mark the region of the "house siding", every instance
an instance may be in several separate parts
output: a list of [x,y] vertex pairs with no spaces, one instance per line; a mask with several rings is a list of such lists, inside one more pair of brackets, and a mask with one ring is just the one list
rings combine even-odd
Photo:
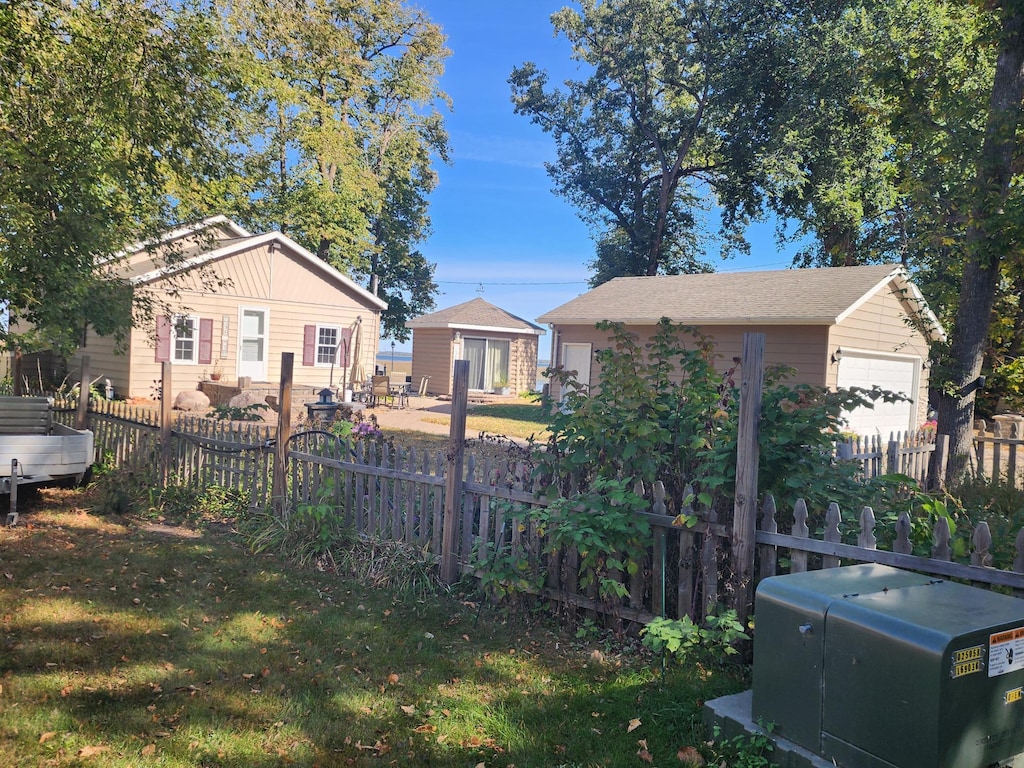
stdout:
[[451,395],[453,386],[453,336],[458,331],[464,339],[477,338],[509,341],[509,386],[512,393],[536,389],[538,357],[538,343],[536,334],[522,334],[514,332],[484,331],[453,328],[416,328],[413,332],[413,347],[412,384],[415,389],[423,376],[429,376],[428,393],[435,395]]
[[[294,352],[293,385],[300,387],[342,386],[362,369],[362,373],[372,372],[380,326],[380,311],[360,303],[354,293],[325,279],[322,273],[291,256],[285,249],[263,244],[207,265],[204,270],[183,275],[174,283],[181,293],[171,300],[157,282],[139,290],[149,290],[175,312],[213,320],[213,349],[211,363],[174,363],[172,367],[172,397],[182,391],[194,389],[218,360],[228,383],[238,378],[239,306],[267,309],[268,313],[266,383],[279,383],[281,352]],[[127,356],[114,356],[112,340],[95,339],[81,353],[91,354],[94,377],[104,369],[115,371],[111,378],[119,395],[151,397],[161,376],[161,365],[155,358],[153,329],[135,328],[131,334]],[[352,365],[344,370],[302,365],[303,332],[306,325],[317,324],[354,328],[361,317],[361,333],[353,336]],[[216,285],[209,279],[216,274]]]
[[[733,359],[742,357],[743,335],[748,332],[761,332],[765,334],[765,366],[784,365],[795,369],[794,373],[787,381],[792,384],[824,385],[826,376],[825,353],[828,337],[826,328],[813,326],[750,326],[732,325],[697,328],[715,341],[716,369],[725,373],[733,364]],[[558,327],[552,357],[553,365],[561,365],[561,345],[565,343],[590,343],[595,352],[610,345],[611,336],[592,327],[567,325]],[[642,346],[656,334],[656,326],[635,326],[628,329],[639,336]],[[599,381],[600,367],[594,355],[591,366],[591,381],[594,385]],[[557,383],[551,382],[551,393],[555,398],[560,396]]]
[[927,419],[929,377],[925,368],[929,355],[929,345],[922,332],[908,321],[914,315],[914,308],[896,292],[888,286],[879,291],[841,322],[829,330],[828,348],[829,352],[827,386],[834,388],[837,382],[838,364],[831,361],[832,354],[838,349],[844,347],[915,358],[922,367],[917,398],[917,423],[923,423]]
[[411,375],[412,386],[418,389],[422,377],[429,376],[427,391],[431,395],[451,394],[453,382],[452,378],[453,368],[453,351],[452,347],[454,331],[450,329],[416,329],[413,334],[412,370]]

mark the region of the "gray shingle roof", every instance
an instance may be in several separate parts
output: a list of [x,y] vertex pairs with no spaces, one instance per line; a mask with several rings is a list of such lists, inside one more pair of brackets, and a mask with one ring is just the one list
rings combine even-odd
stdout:
[[[553,324],[592,324],[602,320],[612,320],[630,324],[652,324],[665,316],[677,323],[710,325],[737,324],[834,324],[892,278],[902,287],[908,287],[906,275],[897,264],[867,266],[645,277],[623,277],[614,279],[542,315],[538,321]],[[922,299],[919,311],[930,314]]]
[[466,302],[412,319],[406,323],[406,327],[413,329],[422,328],[486,328],[540,334],[546,333],[541,327],[514,315],[480,298],[476,298]]

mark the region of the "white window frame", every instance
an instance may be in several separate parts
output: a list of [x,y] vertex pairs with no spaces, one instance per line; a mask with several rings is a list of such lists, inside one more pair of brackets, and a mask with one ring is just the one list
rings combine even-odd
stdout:
[[[173,363],[198,364],[199,357],[198,353],[200,340],[200,318],[195,315],[176,314],[171,318],[170,339],[170,359]],[[179,356],[178,340],[179,341],[178,327],[186,323],[191,328],[191,337],[187,339],[191,344],[191,356],[187,357]]]
[[[342,326],[322,324],[316,324],[316,334],[314,356],[314,367],[328,367],[337,362],[337,355],[342,343]],[[335,333],[335,341],[333,351],[333,356],[325,362],[321,361],[321,350],[326,349],[326,345],[321,343],[321,332],[325,330],[333,330]]]

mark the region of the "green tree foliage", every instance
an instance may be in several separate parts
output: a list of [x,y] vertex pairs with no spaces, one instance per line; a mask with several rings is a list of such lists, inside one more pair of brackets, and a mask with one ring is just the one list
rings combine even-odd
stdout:
[[279,228],[334,266],[371,286],[375,278],[381,295],[390,303],[384,318],[384,334],[403,341],[409,336],[404,321],[434,307],[433,266],[414,248],[429,232],[426,198],[436,185],[432,159],[447,160],[447,139],[438,107],[448,101],[437,85],[448,53],[441,30],[420,11],[409,9],[397,0],[315,0],[268,4],[259,0],[242,0],[223,7],[231,43],[248,89],[248,148],[245,173],[225,184],[221,192],[236,216],[256,229]]
[[229,156],[222,150],[229,84],[213,40],[215,30],[206,12],[191,2],[109,0],[102,3],[25,1],[0,4],[0,297],[6,300],[13,325],[25,320],[35,326],[27,333],[0,332],[9,347],[71,349],[87,324],[102,334],[123,335],[130,328],[133,310],[144,315],[152,309],[145,301],[132,304],[130,291],[117,274],[118,253],[126,244],[157,234],[179,218],[187,187],[222,175]]
[[778,48],[793,30],[780,4],[706,0],[683,4],[674,0],[583,0],[580,11],[566,8],[551,17],[555,29],[573,44],[573,57],[591,74],[587,79],[565,82],[565,90],[549,89],[547,75],[531,62],[514,69],[510,79],[514,109],[554,136],[559,160],[547,166],[557,192],[576,206],[595,232],[599,245],[595,266],[599,280],[617,276],[706,271],[707,217],[713,204],[722,206],[722,230],[725,248],[745,247],[741,235],[749,215],[759,212],[758,179],[787,167],[776,114],[786,84],[778,81]]

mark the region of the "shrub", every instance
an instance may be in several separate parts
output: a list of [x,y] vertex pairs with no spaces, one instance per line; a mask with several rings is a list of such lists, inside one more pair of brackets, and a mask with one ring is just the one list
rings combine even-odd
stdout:
[[[697,331],[662,319],[649,343],[641,347],[638,336],[617,323],[603,322],[596,327],[610,334],[611,346],[596,353],[600,368],[599,382],[588,390],[580,385],[573,372],[552,368],[547,374],[559,383],[565,397],[559,407],[549,403],[553,411],[551,436],[536,469],[549,495],[569,497],[599,478],[620,478],[632,484],[641,479],[647,488],[656,480],[664,482],[669,514],[680,514],[688,485],[693,487],[696,502],[723,515],[730,513],[735,484],[739,389],[736,379],[740,359],[720,371],[712,341]],[[760,437],[760,489],[774,494],[782,507],[801,495],[812,509],[829,501],[850,502],[864,494],[856,478],[858,464],[834,459],[833,443],[844,427],[843,411],[881,399],[892,401],[898,397],[880,390],[849,389],[831,392],[819,387],[784,384],[792,369],[774,368],[766,373]]]

